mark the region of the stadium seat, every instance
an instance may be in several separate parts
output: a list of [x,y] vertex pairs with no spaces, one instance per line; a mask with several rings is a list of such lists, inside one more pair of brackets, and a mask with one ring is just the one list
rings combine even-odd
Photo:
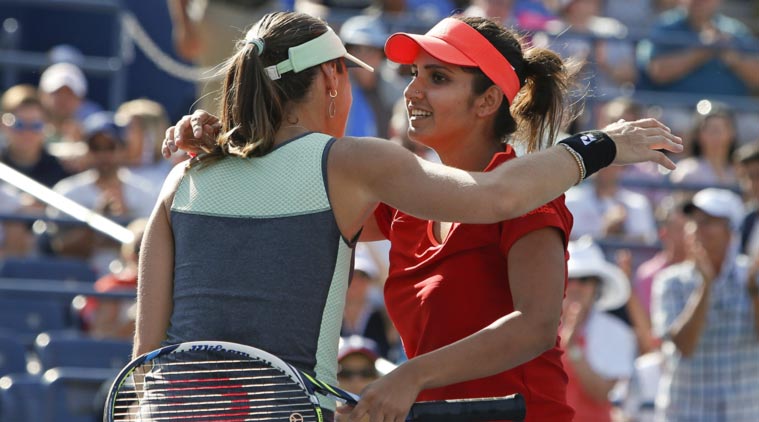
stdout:
[[75,331],[50,331],[38,335],[34,343],[34,350],[38,357],[43,371],[48,369],[62,367],[120,369],[129,361],[133,344],[129,341],[102,339],[94,339]]
[[11,332],[22,344],[31,345],[38,334],[43,331],[64,329],[70,327],[69,308],[69,303],[53,298],[21,298],[1,297],[0,302],[0,329]]
[[0,377],[11,374],[22,373],[26,372],[26,353],[24,345],[14,337],[12,333],[0,331]]
[[35,257],[31,258],[7,258],[0,262],[0,277],[5,278],[17,278],[51,280],[66,280],[94,282],[97,277],[96,273],[87,262],[79,259],[50,257]]
[[47,403],[46,388],[41,376],[25,374],[15,374],[0,378],[0,420],[4,422],[22,422],[45,421],[46,408],[43,404]]
[[119,369],[73,368],[56,368],[44,372],[43,379],[46,385],[48,397],[47,422],[91,422],[102,419],[102,410],[105,400],[104,385],[109,385],[111,380],[117,375]]

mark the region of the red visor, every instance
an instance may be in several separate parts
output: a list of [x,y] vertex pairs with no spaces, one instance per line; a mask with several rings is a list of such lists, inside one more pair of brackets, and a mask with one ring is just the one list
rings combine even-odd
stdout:
[[475,29],[464,22],[454,18],[445,18],[423,35],[404,33],[393,34],[387,41],[385,45],[385,51],[388,58],[393,61],[402,64],[412,64],[419,52],[420,48],[440,61],[461,66],[477,67],[495,83],[505,93],[510,105],[520,88],[520,82],[513,67],[493,45]]

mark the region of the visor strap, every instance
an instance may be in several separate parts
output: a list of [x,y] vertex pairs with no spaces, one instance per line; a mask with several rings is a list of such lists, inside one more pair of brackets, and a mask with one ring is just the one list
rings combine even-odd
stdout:
[[281,78],[283,74],[291,71],[298,72],[314,66],[345,55],[346,51],[344,46],[338,37],[330,27],[325,33],[300,45],[295,46],[288,48],[288,58],[274,65],[269,66],[264,69],[271,80],[277,80]]

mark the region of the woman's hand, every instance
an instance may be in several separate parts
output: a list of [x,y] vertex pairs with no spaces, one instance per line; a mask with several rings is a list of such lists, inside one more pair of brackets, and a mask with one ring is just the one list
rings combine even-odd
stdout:
[[162,146],[162,154],[164,158],[170,158],[173,153],[180,149],[192,154],[196,154],[206,150],[212,149],[221,128],[221,123],[217,117],[203,110],[197,110],[191,115],[185,115],[173,126],[167,129]]
[[683,151],[683,142],[681,138],[673,134],[669,128],[654,118],[647,118],[630,122],[622,120],[609,125],[602,129],[615,143],[617,152],[613,164],[621,165],[647,161],[653,161],[671,170],[675,169],[675,164],[662,150],[678,153]]
[[361,394],[360,402],[352,409],[341,408],[340,412],[350,411],[347,421],[352,422],[368,421],[373,422],[404,422],[421,389],[420,377],[415,374],[413,362],[409,361],[381,378],[365,387]]

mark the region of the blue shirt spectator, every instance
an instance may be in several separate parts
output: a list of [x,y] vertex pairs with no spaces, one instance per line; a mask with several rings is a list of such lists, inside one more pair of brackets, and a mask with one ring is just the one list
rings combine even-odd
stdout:
[[749,95],[752,87],[759,86],[759,81],[756,75],[759,71],[759,60],[756,56],[759,43],[752,35],[748,27],[736,20],[720,13],[715,9],[710,12],[697,10],[702,2],[695,2],[686,8],[679,8],[663,13],[653,27],[649,39],[640,42],[637,53],[639,64],[645,71],[653,88],[671,92],[696,93],[703,95],[731,95],[742,96]]

